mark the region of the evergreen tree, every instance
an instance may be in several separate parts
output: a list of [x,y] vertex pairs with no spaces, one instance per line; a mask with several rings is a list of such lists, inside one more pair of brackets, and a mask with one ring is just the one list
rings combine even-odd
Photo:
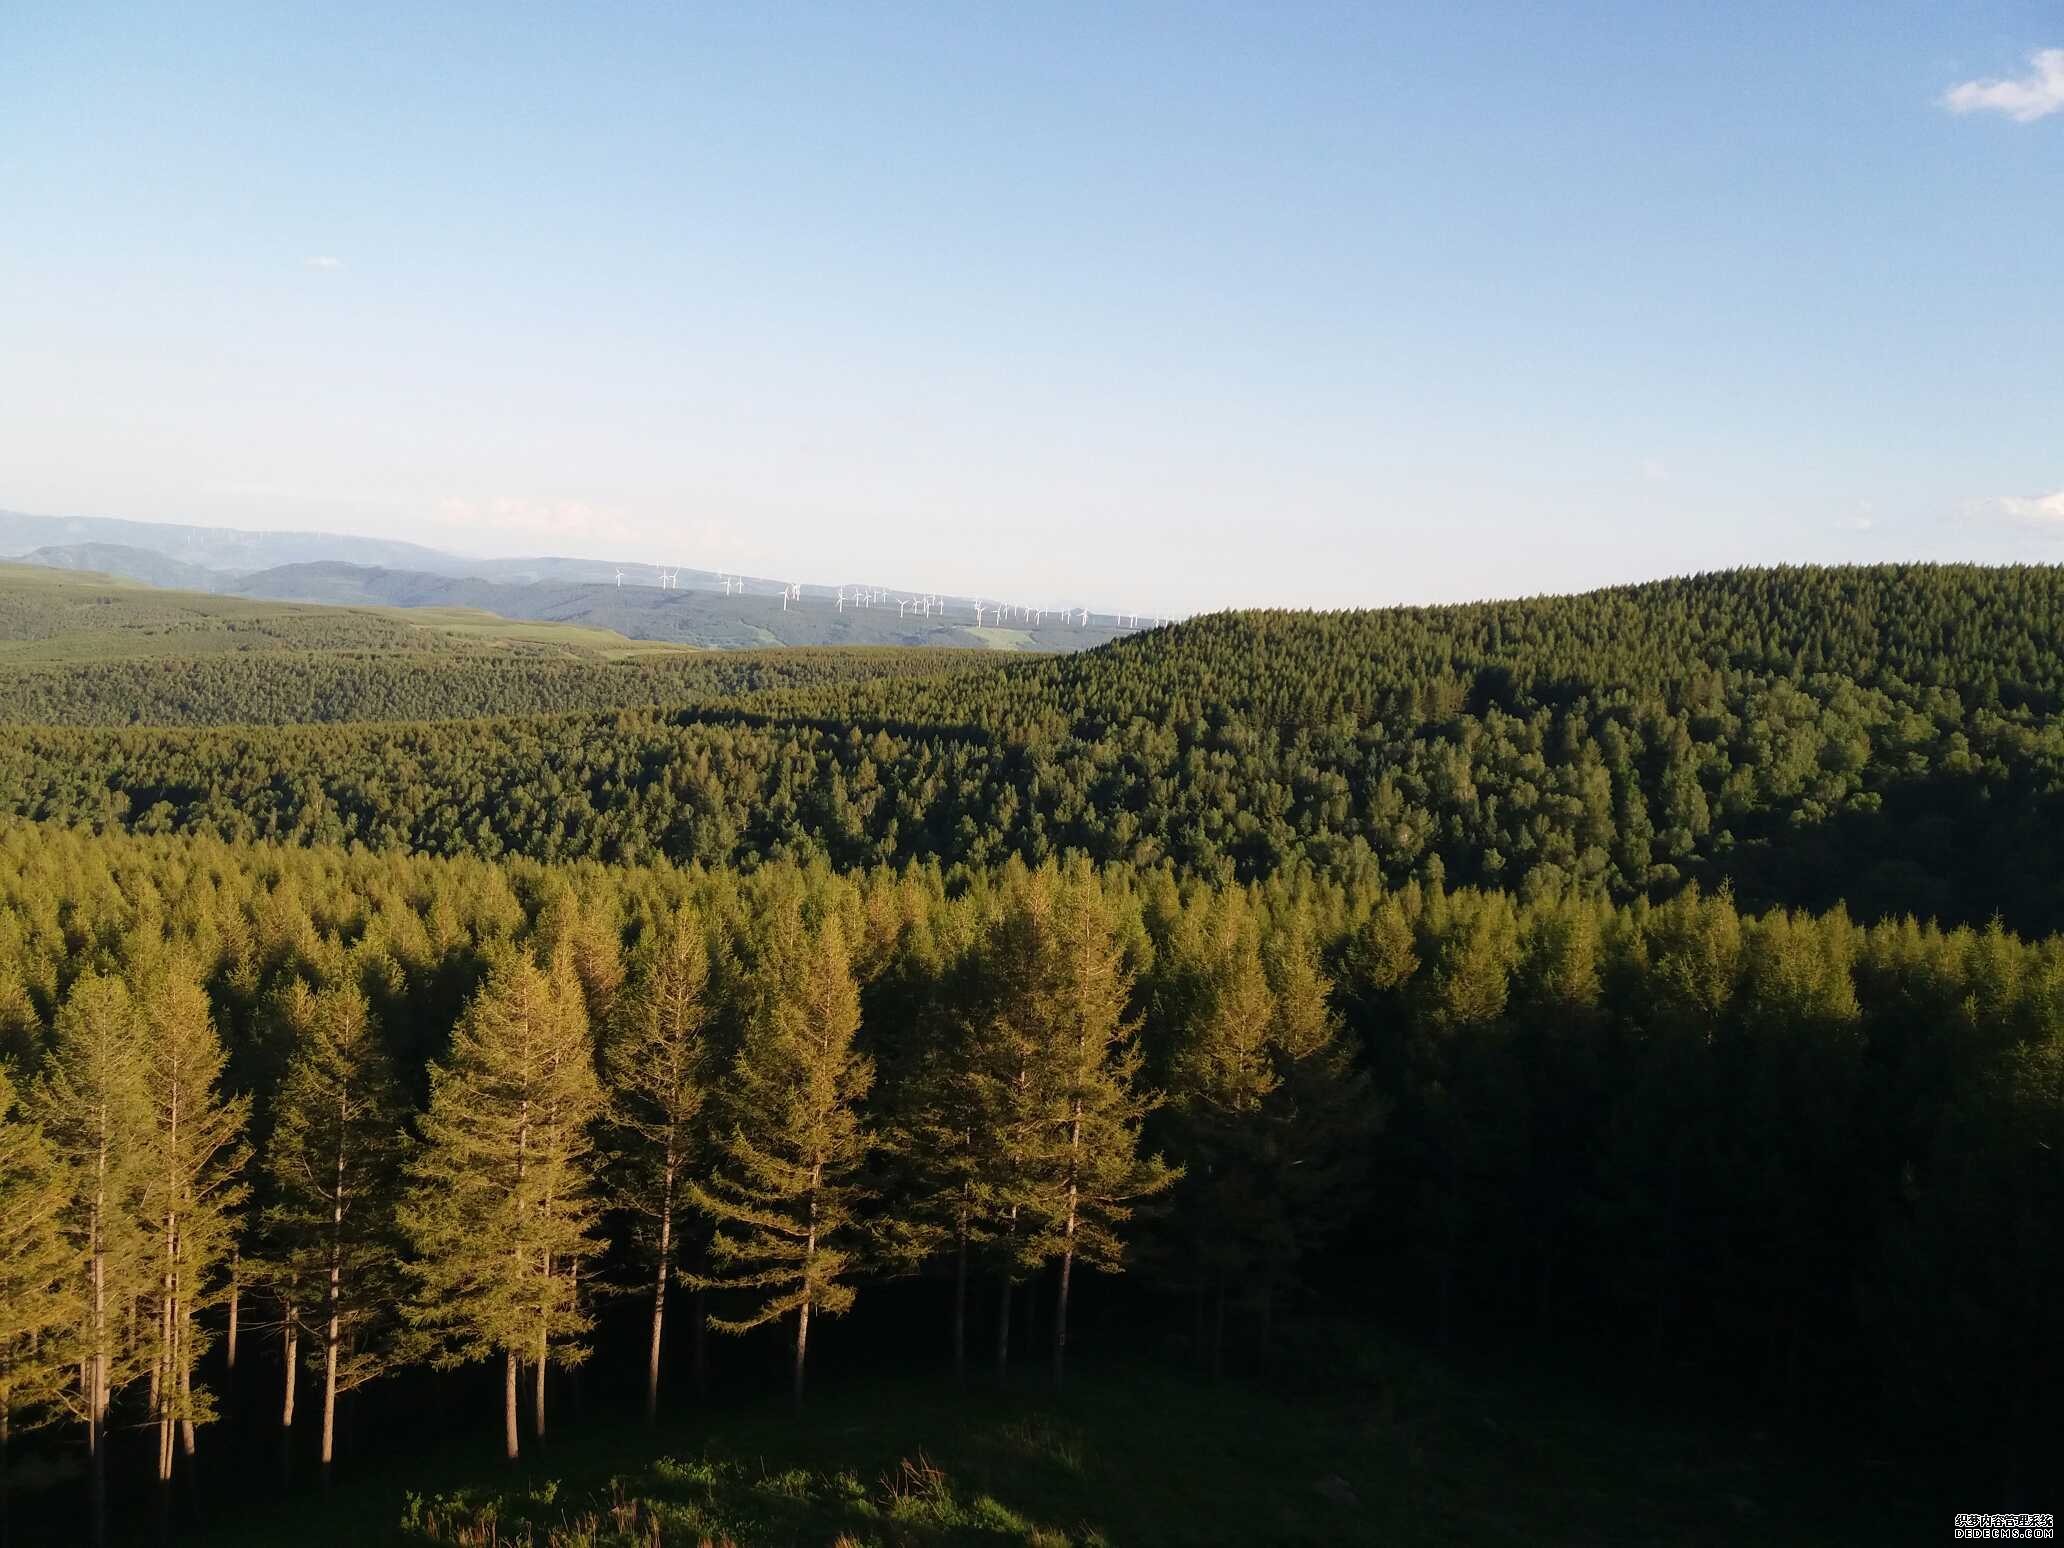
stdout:
[[715,1171],[706,1184],[691,1184],[692,1199],[717,1223],[710,1250],[716,1271],[693,1282],[750,1292],[750,1307],[742,1316],[710,1320],[720,1330],[739,1333],[795,1315],[792,1392],[798,1408],[803,1399],[808,1338],[813,1315],[839,1315],[851,1307],[859,1180],[870,1147],[859,1110],[873,1080],[873,1066],[853,1045],[860,1020],[859,996],[842,930],[834,919],[807,930],[792,902],[777,911],[760,965],[759,1001],[747,1023],[725,1096],[731,1131],[718,1145]]
[[550,1363],[575,1364],[586,1355],[581,1340],[591,1325],[578,1299],[576,1271],[597,1249],[588,1126],[601,1102],[579,982],[562,952],[547,969],[504,947],[456,1026],[449,1063],[430,1066],[430,1099],[398,1221],[413,1250],[414,1293],[405,1312],[436,1365],[449,1366],[501,1355],[504,1363],[504,1439],[509,1459],[518,1456],[518,1371],[526,1360],[534,1367],[533,1431],[541,1439],[545,1426],[545,1374]]
[[394,1220],[408,1109],[363,992],[348,984],[310,992],[297,981],[287,998],[286,1019],[298,1042],[281,1080],[265,1162],[275,1198],[266,1218],[288,1283],[314,1286],[321,1299],[310,1304],[320,1330],[323,1385],[320,1466],[326,1488],[333,1468],[337,1396],[363,1384],[384,1368],[400,1288],[398,1238]]
[[51,1418],[61,1402],[74,1355],[77,1286],[73,1255],[63,1229],[73,1184],[35,1121],[22,1109],[4,1064],[0,1062],[0,1543],[8,1539],[9,1445],[16,1422],[36,1423]]
[[921,1264],[943,1251],[952,1253],[951,1344],[955,1382],[965,1383],[968,1284],[971,1259],[992,1237],[992,1216],[984,1186],[994,1138],[985,1128],[973,1027],[941,1027],[918,1056],[915,1066],[889,1093],[892,1111],[876,1136],[877,1165],[887,1174],[880,1191],[896,1200],[896,1207],[877,1223],[884,1259],[904,1270]]
[[[1195,1302],[1198,1354],[1208,1345],[1214,1376],[1221,1365],[1227,1286],[1250,1268],[1264,1232],[1260,1108],[1279,1083],[1269,1055],[1275,1008],[1254,933],[1234,922],[1233,939],[1210,939],[1205,960],[1190,969],[1201,982],[1189,997],[1185,1023],[1177,1029],[1170,1070],[1170,1126],[1185,1173],[1172,1198],[1174,1223]],[[1211,1306],[1211,1333],[1203,1333],[1206,1302]]]
[[51,1049],[29,1106],[71,1182],[63,1229],[71,1255],[80,1380],[72,1407],[85,1426],[89,1457],[91,1534],[95,1543],[105,1542],[107,1523],[106,1474],[108,1414],[113,1394],[141,1371],[140,1345],[125,1326],[124,1315],[144,1297],[149,1243],[142,1224],[151,1114],[143,1027],[126,985],[119,979],[87,974],[75,981],[55,1017]]
[[656,1419],[667,1294],[676,1264],[678,1230],[691,1170],[706,1146],[701,1119],[709,1076],[709,954],[698,917],[685,910],[676,914],[638,955],[629,982],[615,995],[614,1024],[604,1050],[609,1102],[613,1201],[637,1220],[639,1240],[651,1260],[651,1316],[646,1378],[647,1424]]
[[240,1140],[248,1113],[248,1099],[220,1094],[225,1058],[205,993],[183,964],[168,963],[150,970],[137,1001],[144,1028],[146,1092],[152,1109],[144,1168],[143,1218],[150,1236],[150,1305],[156,1319],[154,1365],[160,1511],[168,1510],[176,1440],[191,1464],[197,1426],[214,1418],[213,1399],[193,1384],[194,1371],[209,1341],[195,1314],[214,1303],[234,1232],[236,1211],[248,1191],[238,1176],[248,1153]]
[[[980,954],[981,1006],[965,1037],[966,1153],[964,1164],[971,1239],[984,1242],[998,1278],[993,1360],[998,1385],[1008,1379],[1013,1287],[1046,1260],[1046,1245],[1041,1226],[1048,1195],[1051,1107],[1052,965],[1057,954],[1053,871],[1013,873],[999,912],[987,930]],[[949,1124],[957,1117],[951,1105],[944,1110]]]
[[1037,1159],[1041,1182],[1041,1246],[1058,1261],[1052,1341],[1052,1371],[1056,1389],[1063,1385],[1072,1273],[1078,1259],[1112,1271],[1122,1266],[1126,1254],[1121,1231],[1138,1201],[1167,1189],[1179,1174],[1159,1157],[1140,1155],[1141,1124],[1161,1099],[1140,1081],[1142,1061],[1127,1008],[1133,981],[1100,886],[1086,870],[1076,870],[1059,889],[1050,938],[1052,954],[1035,990],[1038,1080],[1046,1115]]

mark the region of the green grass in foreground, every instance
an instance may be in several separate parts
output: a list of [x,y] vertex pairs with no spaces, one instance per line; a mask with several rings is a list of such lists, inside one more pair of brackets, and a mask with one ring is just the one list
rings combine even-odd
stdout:
[[493,1460],[494,1414],[480,1415],[476,1446],[340,1485],[331,1500],[280,1501],[198,1540],[211,1545],[423,1543],[581,1548],[804,1544],[900,1548],[939,1544],[1116,1545],[1300,1543],[1465,1544],[1766,1544],[1893,1541],[1912,1515],[1787,1458],[1783,1443],[1693,1433],[1556,1395],[1492,1388],[1400,1355],[1358,1400],[1299,1401],[1233,1382],[1214,1387],[1157,1368],[1086,1374],[1062,1397],[973,1393],[964,1398],[916,1382],[821,1391],[798,1422],[779,1404],[672,1420],[653,1432],[618,1423],[565,1432],[513,1474]]

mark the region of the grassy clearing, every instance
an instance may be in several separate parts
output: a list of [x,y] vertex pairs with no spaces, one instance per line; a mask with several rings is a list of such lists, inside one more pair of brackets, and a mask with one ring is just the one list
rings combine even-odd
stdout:
[[1684,1431],[1561,1396],[1460,1377],[1393,1350],[1377,1356],[1353,1398],[1303,1399],[1232,1383],[1212,1387],[1158,1368],[1088,1374],[1063,1397],[947,1393],[920,1383],[826,1390],[799,1422],[777,1404],[678,1420],[650,1433],[632,1425],[595,1426],[565,1436],[515,1476],[491,1460],[493,1415],[481,1415],[477,1445],[351,1482],[321,1507],[286,1501],[199,1540],[211,1545],[394,1543],[591,1548],[804,1544],[891,1548],[966,1543],[1046,1548],[1181,1544],[1768,1544],[1887,1541],[1899,1536],[1900,1513],[1791,1460],[1781,1444]]
[[1035,651],[1043,649],[1031,633],[1022,630],[990,626],[969,628],[966,632],[980,639],[987,648],[1010,651]]
[[164,589],[101,574],[0,564],[0,664],[51,665],[145,657],[187,658],[258,651],[452,652],[617,660],[681,654],[696,648],[668,642],[633,640],[608,628],[574,623],[513,620],[472,608],[398,608],[282,602]]
[[470,643],[506,649],[554,651],[569,655],[623,659],[670,655],[699,651],[701,647],[665,641],[635,640],[609,629],[583,624],[511,620],[486,611],[464,608],[374,609],[363,610],[438,635]]

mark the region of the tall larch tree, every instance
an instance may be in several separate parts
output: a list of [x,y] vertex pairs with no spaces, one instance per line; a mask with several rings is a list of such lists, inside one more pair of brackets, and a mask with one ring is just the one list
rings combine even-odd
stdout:
[[376,1376],[386,1365],[401,1284],[396,1209],[408,1106],[364,993],[348,983],[311,991],[297,982],[286,996],[286,1021],[297,1036],[275,1102],[274,1130],[264,1158],[274,1197],[265,1223],[288,1278],[312,1289],[311,1312],[319,1336],[323,1383],[320,1470],[327,1488],[334,1462],[337,1397]]
[[518,1457],[519,1367],[534,1366],[533,1433],[543,1436],[546,1368],[583,1359],[589,1322],[578,1297],[575,1270],[597,1251],[591,1141],[586,1130],[601,1100],[579,980],[559,954],[548,969],[505,947],[459,1020],[448,1064],[430,1066],[430,1097],[398,1222],[414,1253],[409,1268],[415,1287],[405,1313],[433,1363],[445,1367],[501,1356],[504,1363],[504,1434],[507,1457]]
[[759,1000],[748,1020],[725,1093],[728,1131],[718,1143],[715,1170],[706,1183],[691,1184],[692,1199],[717,1224],[710,1249],[715,1272],[694,1279],[705,1287],[746,1291],[749,1300],[743,1315],[710,1320],[721,1331],[740,1333],[794,1316],[792,1397],[799,1408],[803,1400],[808,1342],[813,1315],[839,1315],[850,1308],[862,1171],[870,1148],[860,1109],[873,1081],[873,1063],[853,1047],[860,1022],[860,1000],[842,930],[834,919],[808,929],[792,901],[775,909],[759,961]]
[[151,1306],[156,1318],[154,1358],[160,1509],[168,1511],[176,1441],[191,1463],[197,1426],[215,1417],[211,1395],[194,1387],[193,1375],[210,1339],[197,1317],[221,1292],[239,1207],[248,1190],[240,1175],[248,1153],[242,1141],[249,1100],[221,1093],[225,1057],[205,993],[184,963],[169,962],[149,968],[137,1000],[145,1035],[145,1081],[151,1116],[144,1173],[144,1218],[151,1240]]
[[1296,917],[1278,923],[1263,942],[1263,963],[1273,1003],[1268,1047],[1276,1083],[1262,1098],[1263,1143],[1259,1174],[1269,1189],[1262,1241],[1252,1277],[1261,1315],[1261,1344],[1266,1352],[1276,1289],[1293,1278],[1307,1253],[1339,1232],[1366,1201],[1368,1144],[1387,1120],[1387,1107],[1357,1063],[1357,1046],[1332,1006],[1333,985],[1320,968],[1317,949],[1304,922]]
[[149,1244],[144,1228],[144,1188],[152,1117],[142,1023],[125,982],[88,973],[75,981],[55,1016],[50,1051],[27,1105],[71,1180],[63,1227],[72,1259],[79,1385],[71,1404],[84,1425],[89,1455],[90,1529],[94,1543],[105,1542],[107,1526],[107,1424],[112,1395],[141,1371],[141,1348],[128,1334],[128,1313],[144,1296]]
[[1215,1377],[1221,1371],[1227,1288],[1255,1268],[1271,1233],[1264,1105],[1281,1084],[1272,1054],[1277,1009],[1253,930],[1235,920],[1228,939],[1213,939],[1185,1025],[1178,1028],[1170,1065],[1171,1128],[1186,1171],[1173,1199],[1174,1225],[1195,1301],[1198,1350],[1209,1350],[1208,1364]]
[[983,1093],[974,1057],[979,1046],[975,1028],[939,1026],[890,1093],[891,1109],[877,1136],[877,1166],[888,1178],[882,1192],[895,1196],[897,1207],[877,1221],[877,1238],[883,1260],[905,1273],[944,1253],[952,1258],[950,1341],[955,1381],[965,1383],[968,1286],[972,1256],[989,1241],[991,1216],[984,1184],[992,1137],[985,1127]]
[[979,1007],[968,1023],[964,1042],[969,1113],[965,1119],[971,1234],[983,1244],[997,1277],[993,1360],[998,1386],[1007,1381],[1011,1342],[1011,1307],[1015,1285],[1045,1261],[1048,1246],[1041,1226],[1049,1203],[1053,1012],[1052,969],[1057,956],[1054,873],[1045,869],[1014,873],[982,940],[977,967]]
[[1121,1268],[1126,1254],[1122,1231],[1139,1201],[1168,1189],[1180,1174],[1160,1157],[1141,1155],[1141,1127],[1161,1098],[1141,1081],[1142,1060],[1128,1006],[1133,981],[1102,888],[1084,867],[1064,878],[1056,899],[1051,970],[1042,975],[1041,1061],[1047,1113],[1044,1165],[1048,1187],[1044,1223],[1049,1251],[1058,1263],[1052,1334],[1052,1376],[1057,1390],[1064,1382],[1072,1272],[1078,1260],[1108,1269]]
[[7,1541],[9,1446],[16,1423],[47,1421],[57,1413],[75,1355],[77,1281],[63,1223],[71,1198],[71,1180],[36,1121],[23,1110],[4,1063],[0,1061],[0,1543]]
[[710,1075],[710,960],[701,922],[691,911],[677,912],[637,954],[628,982],[615,995],[612,1025],[603,1046],[611,1201],[632,1216],[650,1264],[651,1306],[645,1408],[648,1425],[656,1420],[668,1292],[677,1264],[679,1227],[691,1173],[707,1146],[702,1118]]

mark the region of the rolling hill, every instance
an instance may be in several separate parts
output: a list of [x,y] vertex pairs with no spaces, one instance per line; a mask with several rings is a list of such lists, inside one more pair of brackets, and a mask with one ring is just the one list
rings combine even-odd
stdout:
[[85,518],[39,517],[0,512],[0,554],[48,568],[114,576],[153,586],[269,600],[394,608],[472,609],[510,620],[570,624],[639,639],[725,650],[794,645],[933,645],[992,650],[1065,652],[1094,647],[1127,633],[1114,614],[1052,609],[1001,617],[993,604],[978,614],[975,597],[937,596],[920,612],[918,587],[802,584],[784,606],[790,582],[687,567],[667,570],[667,585],[652,564],[555,557],[479,558],[450,554],[417,545],[328,534],[266,533]]

